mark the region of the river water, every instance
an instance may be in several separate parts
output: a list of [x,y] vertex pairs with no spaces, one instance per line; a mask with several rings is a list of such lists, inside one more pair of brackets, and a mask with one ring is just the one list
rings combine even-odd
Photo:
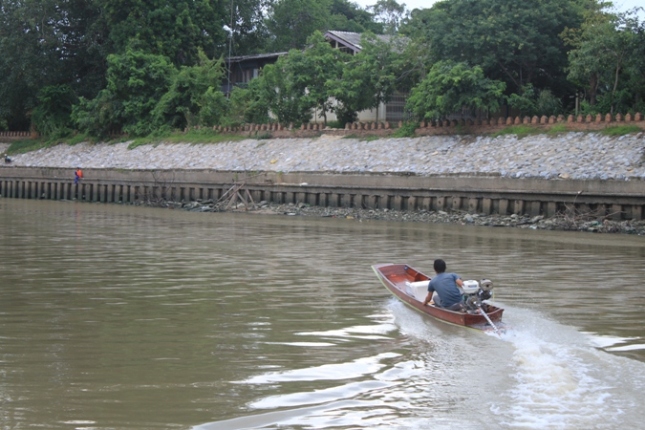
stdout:
[[[362,429],[595,429],[642,428],[645,417],[645,293],[645,238],[637,237],[353,220],[188,212],[112,205],[1,199],[0,204],[0,428],[5,429]],[[471,280],[489,276],[495,283],[495,301],[506,308],[504,319],[509,328],[501,337],[447,325],[422,316],[394,299],[380,284],[369,267],[375,263],[404,262],[430,273],[433,258],[445,258],[450,269]]]

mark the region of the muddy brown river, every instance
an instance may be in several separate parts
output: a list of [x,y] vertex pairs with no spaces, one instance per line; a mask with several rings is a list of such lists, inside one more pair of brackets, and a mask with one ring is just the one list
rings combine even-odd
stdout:
[[[456,226],[242,214],[202,214],[160,209],[83,203],[0,199],[0,428],[5,429],[362,429],[595,429],[640,428],[645,417],[645,251],[645,237]],[[404,262],[430,273],[434,257],[446,259],[449,269],[468,279],[491,278],[495,284],[495,302],[505,307],[504,321],[510,327],[501,337],[447,325],[424,316],[396,301],[380,284],[369,267],[375,263]]]

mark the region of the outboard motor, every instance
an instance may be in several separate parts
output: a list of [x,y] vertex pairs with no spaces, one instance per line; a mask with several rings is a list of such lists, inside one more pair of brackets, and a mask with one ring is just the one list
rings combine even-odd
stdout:
[[462,289],[464,298],[464,302],[468,311],[474,311],[483,306],[485,312],[486,310],[486,305],[482,302],[489,299],[492,297],[493,284],[491,280],[483,279],[479,282],[475,280],[469,280],[463,281]]

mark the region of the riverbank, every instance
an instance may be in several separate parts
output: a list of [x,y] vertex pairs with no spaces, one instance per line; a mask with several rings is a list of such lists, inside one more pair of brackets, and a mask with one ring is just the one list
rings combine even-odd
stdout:
[[[63,144],[11,156],[15,166],[75,168],[148,169],[208,169],[224,171],[312,172],[413,174],[422,176],[437,175],[464,175],[473,174],[517,178],[629,180],[645,180],[645,132],[614,137],[595,133],[570,132],[557,135],[535,135],[519,139],[515,134],[497,137],[483,136],[426,136],[411,138],[379,138],[370,140],[324,135],[314,138],[274,139],[247,139],[242,141],[205,144],[160,143],[129,148],[129,142],[110,144],[81,143],[72,146]],[[6,151],[7,144],[0,144],[0,152]]]
[[486,227],[530,229],[534,230],[573,231],[596,233],[613,233],[645,236],[645,220],[635,220],[615,221],[603,216],[596,216],[591,213],[581,213],[572,209],[551,217],[513,214],[509,215],[498,215],[474,214],[463,211],[428,211],[424,210],[402,211],[383,209],[337,208],[311,206],[303,203],[297,204],[292,203],[279,205],[263,201],[254,206],[238,205],[226,209],[226,203],[207,200],[186,203],[172,202],[155,203],[150,205],[196,212],[221,212],[226,211],[265,215],[316,217],[347,219],[358,222],[371,221],[407,222],[441,224],[473,225]]
[[[645,133],[641,132],[615,137],[594,133],[569,132],[558,135],[537,135],[521,138],[511,135],[497,137],[483,136],[425,136],[413,138],[382,138],[366,140],[328,135],[311,138],[247,140],[212,144],[178,144],[162,143],[129,149],[129,143],[59,145],[13,156],[11,166],[72,169],[153,170],[177,171],[203,169],[209,171],[286,173],[295,172],[330,174],[388,175],[424,177],[493,177],[523,180],[533,178],[545,181],[613,181],[619,191],[621,182],[642,190],[645,199]],[[549,217],[516,213],[509,215],[480,214],[450,209],[401,211],[396,210],[329,207],[318,207],[302,203],[287,205],[266,203],[252,212],[304,216],[336,217],[358,220],[383,220],[409,222],[448,223],[555,230],[572,230],[605,233],[645,234],[645,224],[639,219],[620,221],[609,215],[577,210],[574,206]],[[172,207],[202,211],[221,211],[225,206],[209,200],[184,202],[155,202]],[[6,150],[6,145],[0,144],[0,151]]]

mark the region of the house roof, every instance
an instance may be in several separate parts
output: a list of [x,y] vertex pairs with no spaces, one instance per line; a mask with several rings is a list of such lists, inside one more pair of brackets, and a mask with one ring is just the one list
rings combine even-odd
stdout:
[[289,52],[275,52],[273,53],[267,53],[250,55],[238,56],[233,56],[226,58],[227,62],[239,62],[251,60],[275,59],[279,57],[287,54]]
[[[339,31],[329,30],[325,35],[326,38],[334,41],[345,46],[350,49],[355,53],[362,50],[361,41],[362,33],[349,32],[343,31]],[[391,35],[377,35],[375,36],[385,42],[389,42],[391,39]]]

